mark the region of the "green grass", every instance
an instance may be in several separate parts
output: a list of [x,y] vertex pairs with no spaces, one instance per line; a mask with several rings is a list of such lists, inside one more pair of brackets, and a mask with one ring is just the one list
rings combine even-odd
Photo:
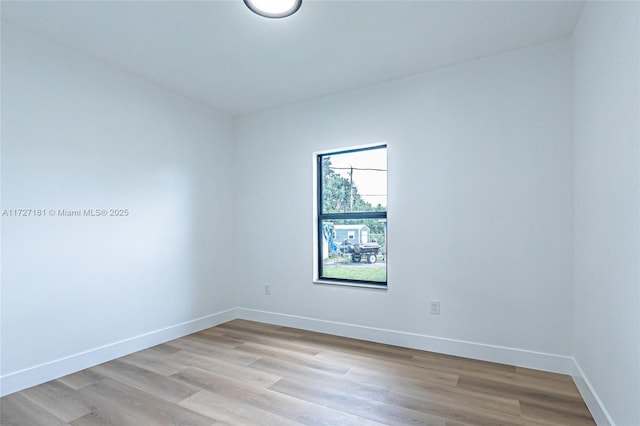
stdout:
[[367,281],[386,282],[386,267],[347,266],[341,265],[338,266],[328,265],[323,266],[323,274],[325,278],[337,278],[346,279]]

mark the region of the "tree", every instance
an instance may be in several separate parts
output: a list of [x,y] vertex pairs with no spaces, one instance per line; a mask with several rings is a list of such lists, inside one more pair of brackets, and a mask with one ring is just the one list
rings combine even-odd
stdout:
[[349,211],[351,192],[350,182],[345,178],[334,171],[331,167],[331,161],[330,157],[322,157],[322,170],[323,174],[322,178],[323,194],[323,213],[343,213]]
[[[330,213],[360,212],[373,211],[380,211],[385,209],[379,205],[375,208],[361,197],[356,186],[351,179],[348,179],[335,172],[331,165],[331,158],[327,156],[322,158],[323,182],[323,213]],[[350,173],[352,177],[353,168]]]

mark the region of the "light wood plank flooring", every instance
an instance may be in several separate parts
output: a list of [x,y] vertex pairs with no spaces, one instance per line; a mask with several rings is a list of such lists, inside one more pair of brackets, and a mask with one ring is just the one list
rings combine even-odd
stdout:
[[236,320],[1,398],[0,425],[48,426],[63,425],[302,425],[591,425],[595,424],[570,377],[556,374],[402,348],[242,320]]

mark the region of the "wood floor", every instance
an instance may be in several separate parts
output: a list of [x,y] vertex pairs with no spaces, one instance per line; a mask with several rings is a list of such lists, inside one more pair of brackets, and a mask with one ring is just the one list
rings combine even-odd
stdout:
[[561,375],[419,351],[241,320],[236,320],[1,398],[1,426],[112,425],[301,425],[591,425],[595,424],[570,377]]

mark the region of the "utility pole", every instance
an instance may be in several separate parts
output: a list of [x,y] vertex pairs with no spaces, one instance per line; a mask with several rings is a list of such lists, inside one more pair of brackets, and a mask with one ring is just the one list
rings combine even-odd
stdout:
[[354,195],[353,192],[353,168],[354,167],[350,166],[350,173],[349,171],[350,179],[350,212],[353,212]]

